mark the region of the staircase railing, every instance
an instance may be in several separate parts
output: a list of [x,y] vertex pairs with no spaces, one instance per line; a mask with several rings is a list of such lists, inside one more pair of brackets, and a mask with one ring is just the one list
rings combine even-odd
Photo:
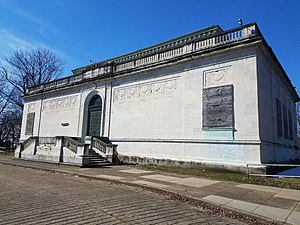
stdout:
[[30,137],[23,142],[20,143],[21,147],[22,151],[23,150],[29,147],[31,144],[36,143],[37,143],[38,137],[32,136]]
[[18,158],[21,158],[21,155],[23,151],[33,144],[34,144],[33,149],[33,154],[36,154],[36,148],[38,144],[38,137],[34,136],[32,136],[30,137],[24,141],[19,143],[18,142],[19,148]]
[[81,148],[85,146],[85,144],[75,140],[73,138],[65,136],[63,136],[62,139],[62,147],[66,147],[67,148],[76,154],[77,154],[79,148]]
[[38,137],[38,145],[55,145],[56,143],[56,137]]
[[91,147],[94,148],[95,148],[104,154],[106,154],[106,148],[107,144],[103,141],[96,137],[92,137],[91,140]]
[[92,136],[91,139],[91,148],[94,148],[99,151],[103,153],[106,157],[108,159],[114,162],[117,155],[117,150],[116,152],[117,145],[109,143],[107,143],[103,140],[99,139],[101,138],[99,137]]

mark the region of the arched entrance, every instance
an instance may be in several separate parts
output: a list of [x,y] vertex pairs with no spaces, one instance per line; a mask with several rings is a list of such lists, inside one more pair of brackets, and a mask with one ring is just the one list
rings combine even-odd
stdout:
[[96,95],[91,98],[91,99],[88,106],[87,125],[86,136],[100,136],[101,125],[102,107],[102,100],[100,96],[98,95]]

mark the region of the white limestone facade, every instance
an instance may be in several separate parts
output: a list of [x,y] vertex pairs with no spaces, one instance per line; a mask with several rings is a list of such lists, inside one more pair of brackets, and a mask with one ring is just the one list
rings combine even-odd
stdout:
[[[16,151],[16,156],[21,158],[70,163],[82,165],[84,160],[90,139],[89,129],[93,117],[89,110],[90,103],[97,95],[101,100],[101,109],[97,124],[97,136],[106,137],[111,143],[116,145],[117,156],[120,161],[135,163],[151,163],[176,164],[188,166],[205,166],[240,171],[244,171],[248,164],[259,164],[293,161],[300,158],[296,138],[296,123],[295,103],[299,98],[287,76],[273,53],[264,41],[255,23],[229,32],[219,30],[211,32],[210,36],[198,40],[177,39],[174,47],[168,41],[169,49],[164,50],[163,43],[146,49],[145,57],[138,51],[131,54],[74,70],[74,75],[48,84],[30,89],[25,97],[21,137],[20,141],[26,143]],[[76,146],[76,151],[71,151],[68,144],[62,145],[63,137],[70,137],[83,145]]]

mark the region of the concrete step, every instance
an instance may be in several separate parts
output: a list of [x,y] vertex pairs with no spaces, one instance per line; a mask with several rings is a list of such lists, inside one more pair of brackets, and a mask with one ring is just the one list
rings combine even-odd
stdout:
[[104,159],[104,157],[99,155],[89,155],[89,158],[99,158]]
[[111,163],[107,162],[101,162],[95,163],[91,162],[93,163],[90,162],[88,166],[87,164],[86,166],[91,167],[106,166],[108,166],[113,165]]
[[107,163],[107,162],[103,160],[104,161],[98,160],[92,160],[94,161],[89,161],[89,164],[94,163]]
[[110,163],[105,160],[105,158],[97,153],[92,149],[90,149],[89,152],[89,166],[103,166],[110,165]]

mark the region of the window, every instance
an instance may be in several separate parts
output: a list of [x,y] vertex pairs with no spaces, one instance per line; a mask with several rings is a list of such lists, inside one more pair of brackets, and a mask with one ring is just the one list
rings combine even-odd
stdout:
[[287,109],[285,105],[283,105],[283,120],[284,132],[284,136],[285,138],[289,138],[288,129],[288,122],[287,113]]
[[35,114],[36,113],[28,113],[27,115],[26,124],[25,131],[25,135],[33,135],[34,124]]
[[290,110],[288,110],[288,115],[289,129],[289,137],[292,141],[293,139],[293,124],[292,115]]
[[283,136],[282,125],[282,118],[281,103],[279,99],[277,97],[276,100],[276,106],[277,122],[277,132],[278,136],[281,136],[279,137]]

